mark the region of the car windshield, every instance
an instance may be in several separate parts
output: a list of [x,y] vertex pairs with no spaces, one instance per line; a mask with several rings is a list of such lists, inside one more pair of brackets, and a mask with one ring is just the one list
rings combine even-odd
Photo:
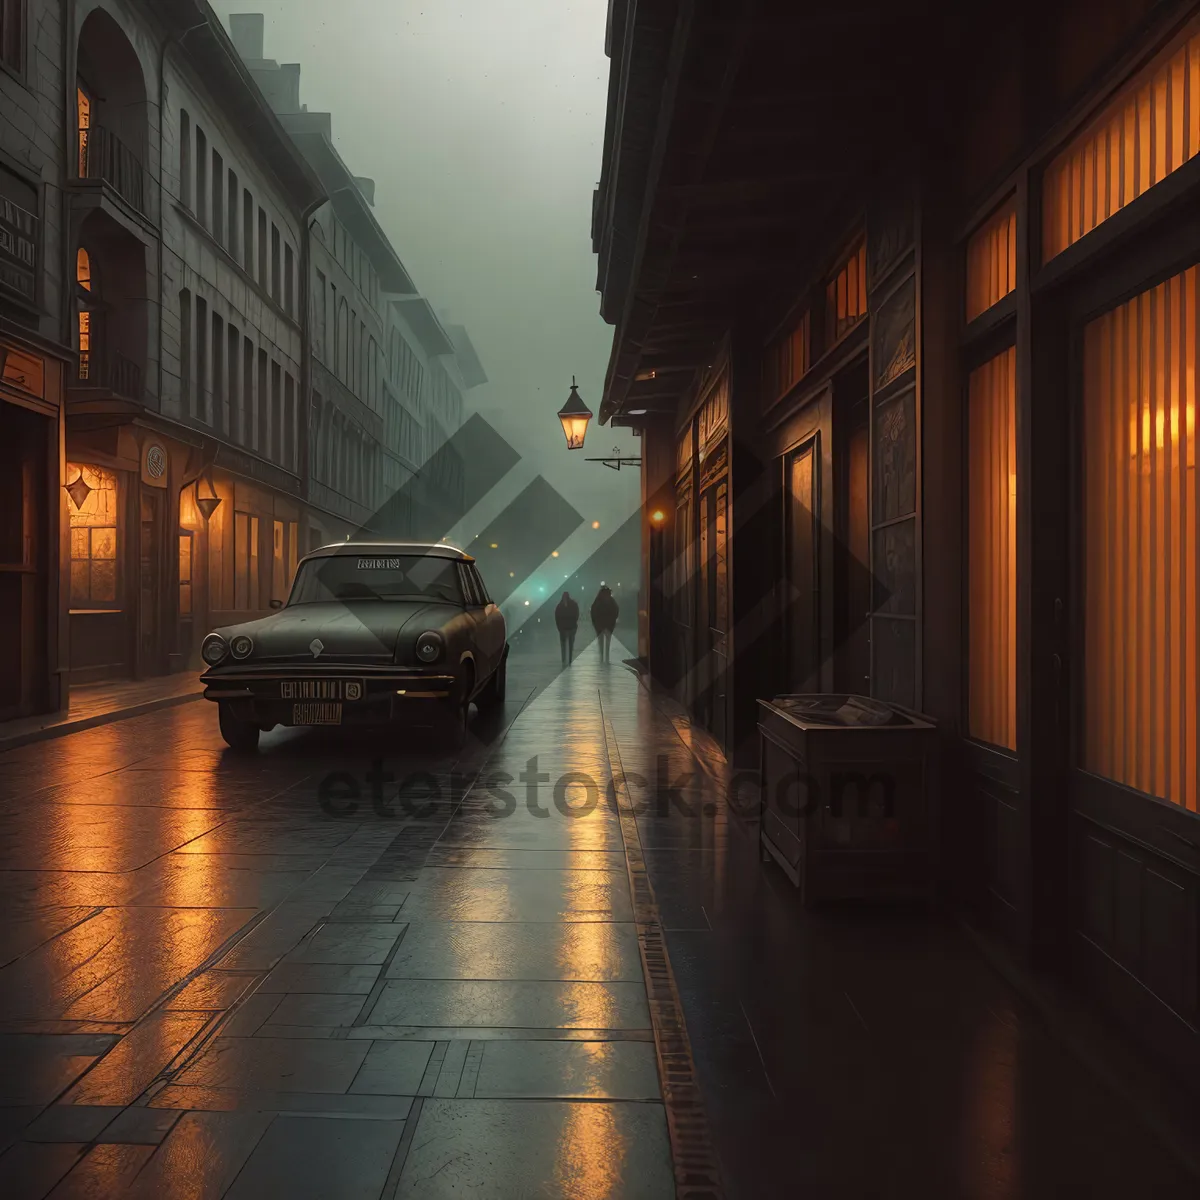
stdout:
[[311,560],[300,567],[288,605],[340,601],[391,601],[424,600],[462,605],[463,601],[456,561],[442,556],[410,554],[396,556],[340,554]]

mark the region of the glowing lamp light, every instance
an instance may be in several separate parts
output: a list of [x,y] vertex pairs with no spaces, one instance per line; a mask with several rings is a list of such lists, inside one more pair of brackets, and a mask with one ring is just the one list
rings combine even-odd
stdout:
[[551,553],[551,557],[556,558],[560,555],[558,551],[554,551]]
[[655,509],[650,515],[651,522],[657,526],[661,526],[665,519],[665,513],[660,509]]
[[490,543],[490,548],[495,549],[499,548],[497,543]]
[[[210,519],[222,502],[216,492],[210,472],[205,478],[196,480],[195,486],[196,490],[196,504],[206,522]],[[201,485],[203,481],[208,494],[201,495]]]
[[524,606],[528,606],[530,605],[530,601],[526,600],[524,603]]
[[557,415],[562,425],[567,443],[568,449],[575,450],[583,447],[588,423],[593,415],[578,394],[575,378],[573,377],[570,394],[566,403]]
[[600,527],[600,523],[598,520],[592,522],[592,528],[597,531]]

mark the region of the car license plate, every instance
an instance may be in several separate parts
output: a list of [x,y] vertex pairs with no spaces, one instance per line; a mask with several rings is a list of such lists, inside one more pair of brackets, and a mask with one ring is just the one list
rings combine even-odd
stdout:
[[342,704],[325,702],[308,702],[293,704],[293,725],[340,725],[342,720]]
[[280,698],[287,700],[339,701],[351,701],[362,700],[364,693],[364,686],[362,680],[324,679],[286,680],[280,684]]

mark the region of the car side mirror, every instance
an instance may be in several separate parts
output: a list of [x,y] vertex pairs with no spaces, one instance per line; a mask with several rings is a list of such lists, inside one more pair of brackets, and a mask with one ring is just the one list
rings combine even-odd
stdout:
[[271,609],[281,609],[283,606],[283,601],[278,599],[272,599],[269,603]]

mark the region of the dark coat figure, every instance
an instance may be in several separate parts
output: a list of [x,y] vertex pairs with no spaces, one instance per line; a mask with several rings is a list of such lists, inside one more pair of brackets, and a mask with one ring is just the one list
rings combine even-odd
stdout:
[[569,665],[573,658],[574,641],[579,619],[579,606],[565,590],[555,610],[555,622],[560,635],[560,646],[563,665]]
[[602,586],[593,602],[591,609],[591,620],[596,633],[602,662],[609,662],[609,657],[611,637],[618,619],[619,607],[609,587]]

